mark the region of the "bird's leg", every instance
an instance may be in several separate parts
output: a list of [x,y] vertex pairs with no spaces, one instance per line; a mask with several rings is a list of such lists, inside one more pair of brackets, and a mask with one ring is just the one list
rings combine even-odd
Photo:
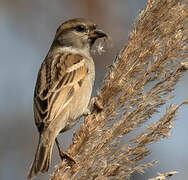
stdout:
[[67,162],[71,164],[76,163],[74,159],[67,154],[68,153],[63,152],[61,148],[57,138],[55,140],[59,153],[60,157],[63,162],[63,160],[67,160]]
[[98,97],[93,97],[90,101],[90,102],[87,109],[85,110],[84,114],[85,116],[91,114],[92,111],[96,109],[98,111],[102,111],[103,110],[103,106],[101,101],[100,101]]

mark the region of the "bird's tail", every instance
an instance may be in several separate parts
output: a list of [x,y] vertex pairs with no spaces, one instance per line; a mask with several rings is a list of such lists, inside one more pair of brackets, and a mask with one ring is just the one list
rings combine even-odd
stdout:
[[34,178],[34,177],[40,172],[44,173],[48,171],[50,164],[51,160],[51,156],[54,143],[55,139],[53,142],[46,143],[44,140],[44,137],[41,135],[40,134],[39,141],[37,149],[33,163],[29,171],[28,175],[28,179]]

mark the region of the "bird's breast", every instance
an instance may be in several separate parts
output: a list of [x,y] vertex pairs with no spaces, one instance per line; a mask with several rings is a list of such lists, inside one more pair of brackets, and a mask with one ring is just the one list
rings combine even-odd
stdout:
[[84,79],[80,80],[75,87],[75,92],[69,105],[69,116],[66,127],[64,128],[69,129],[76,124],[76,123],[86,110],[88,106],[91,96],[94,82],[95,74],[93,69],[90,69],[90,70]]

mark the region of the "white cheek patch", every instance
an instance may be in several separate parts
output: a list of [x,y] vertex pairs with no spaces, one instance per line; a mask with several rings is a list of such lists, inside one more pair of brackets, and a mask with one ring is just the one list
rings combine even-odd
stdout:
[[80,68],[80,67],[84,66],[85,62],[84,60],[80,61],[79,63],[75,64],[67,69],[67,72],[71,72],[75,70]]

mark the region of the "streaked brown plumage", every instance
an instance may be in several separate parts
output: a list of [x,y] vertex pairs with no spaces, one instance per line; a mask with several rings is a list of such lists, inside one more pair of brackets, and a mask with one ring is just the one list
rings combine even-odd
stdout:
[[39,142],[35,156],[35,158],[28,175],[28,179],[35,177],[40,172],[44,173],[48,171],[51,159],[51,156],[54,143],[58,134],[71,128],[87,110],[92,90],[95,75],[94,64],[90,52],[91,47],[97,38],[101,38],[106,36],[106,34],[96,29],[96,25],[90,21],[80,18],[78,19],[73,19],[65,22],[59,27],[56,33],[55,38],[49,51],[39,70],[34,96],[34,112],[35,122],[39,132]]

